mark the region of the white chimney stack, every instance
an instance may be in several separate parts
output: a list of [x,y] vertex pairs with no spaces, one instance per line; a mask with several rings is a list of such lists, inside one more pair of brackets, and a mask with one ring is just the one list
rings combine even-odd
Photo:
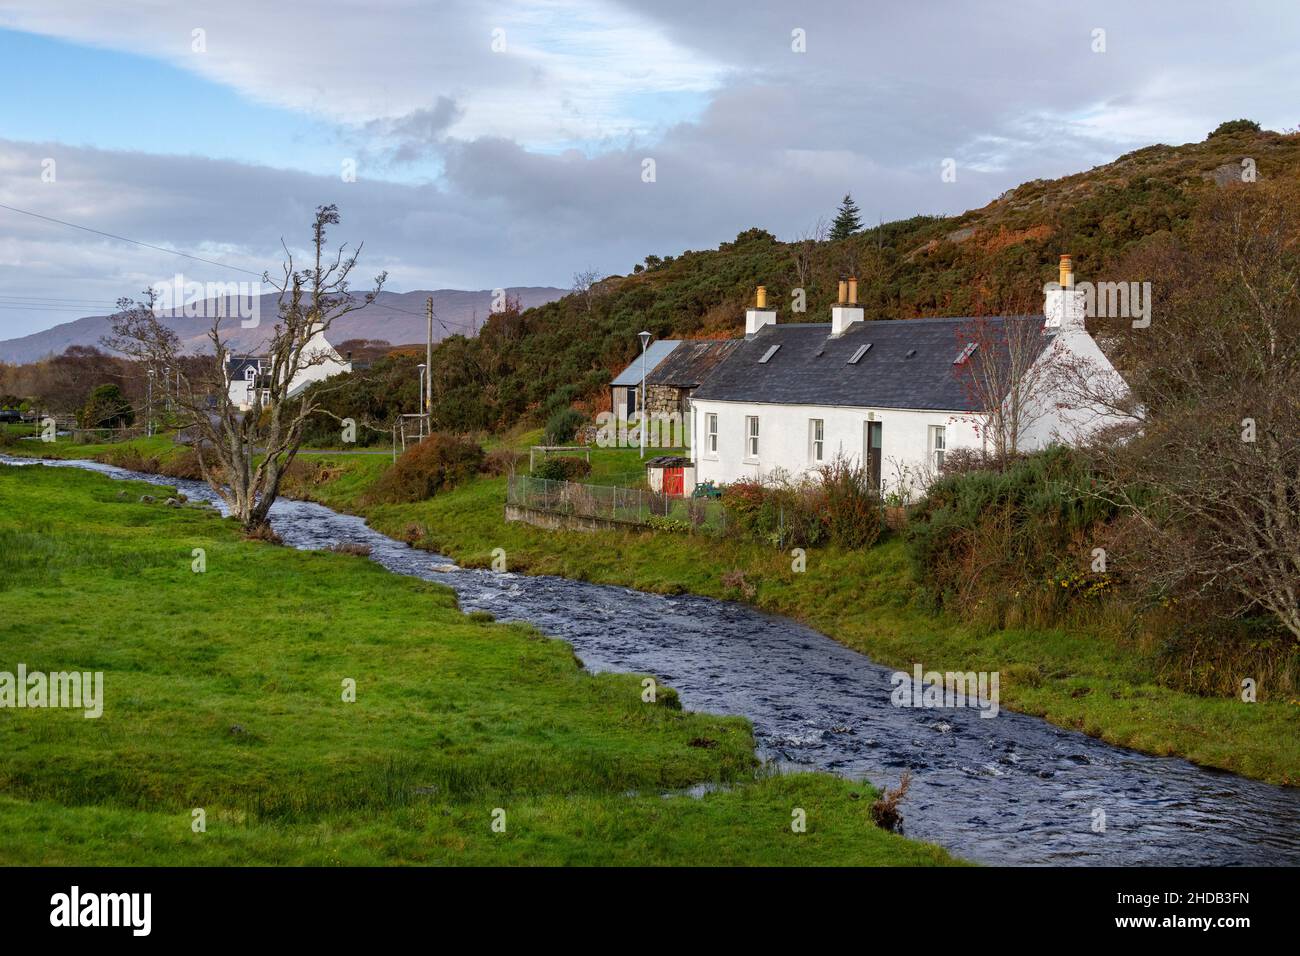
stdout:
[[1045,317],[1045,328],[1062,330],[1069,329],[1081,329],[1085,328],[1086,298],[1083,290],[1075,288],[1072,260],[1071,255],[1061,255],[1059,266],[1059,281],[1047,284],[1045,291],[1044,313]]
[[857,281],[855,276],[846,280],[840,279],[838,293],[838,303],[832,307],[832,336],[840,336],[851,324],[864,320],[864,310],[857,305]]
[[757,333],[759,329],[767,325],[774,325],[776,321],[776,312],[767,308],[765,286],[758,286],[756,293],[756,305],[746,310],[746,321],[745,334],[748,339]]

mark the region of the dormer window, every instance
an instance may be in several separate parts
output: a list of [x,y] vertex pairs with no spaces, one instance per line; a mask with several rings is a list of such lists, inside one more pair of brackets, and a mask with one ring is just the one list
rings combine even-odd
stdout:
[[244,376],[246,381],[251,382],[255,380],[257,372],[256,366],[248,365],[244,371]]

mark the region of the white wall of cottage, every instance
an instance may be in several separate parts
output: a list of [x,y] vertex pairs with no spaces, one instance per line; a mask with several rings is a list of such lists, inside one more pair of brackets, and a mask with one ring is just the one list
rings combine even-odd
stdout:
[[[933,426],[943,426],[946,450],[982,446],[975,419],[958,412],[727,402],[693,399],[692,404],[692,426],[698,438],[692,450],[697,464],[696,479],[700,482],[730,483],[738,480],[770,478],[778,469],[795,478],[808,474],[840,455],[859,465],[863,461],[867,421],[881,422],[882,467],[881,476],[884,493],[907,490],[915,496],[934,476]],[[749,456],[747,444],[747,418],[759,418],[759,456]],[[815,419],[823,421],[823,462],[813,459],[812,423]],[[708,450],[707,415],[718,415],[718,446],[716,452]]]

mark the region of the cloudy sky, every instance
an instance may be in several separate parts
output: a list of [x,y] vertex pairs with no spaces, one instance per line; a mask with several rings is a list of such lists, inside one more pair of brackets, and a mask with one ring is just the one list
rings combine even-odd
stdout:
[[[194,262],[0,208],[0,339],[25,334],[89,313],[180,272],[197,281],[240,280],[280,262],[280,239],[300,248],[315,205],[337,202],[345,220],[337,237],[365,241],[364,274],[388,269],[393,290],[569,284],[578,269],[623,274],[647,255],[713,247],[751,225],[791,238],[852,192],[868,221],[976,208],[1022,181],[1084,170],[1144,144],[1199,141],[1222,120],[1247,116],[1274,130],[1300,126],[1300,9],[1292,2],[1108,2],[913,0],[909,3],[734,0],[291,0],[177,4],[161,0],[0,0],[0,204],[223,263]],[[955,183],[940,176],[948,159],[956,161]]]

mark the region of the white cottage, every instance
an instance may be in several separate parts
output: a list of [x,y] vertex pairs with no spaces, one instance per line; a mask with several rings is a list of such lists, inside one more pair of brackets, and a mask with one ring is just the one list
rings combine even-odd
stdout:
[[[243,356],[226,359],[226,380],[230,401],[242,411],[248,411],[256,404],[261,404],[267,390],[271,373],[271,358],[264,356]],[[351,352],[345,360],[329,342],[323,332],[317,331],[302,351],[303,361],[308,364],[297,373],[289,386],[288,397],[296,397],[309,385],[352,370]]]
[[[1123,381],[1084,327],[1084,294],[1074,288],[1069,256],[1062,256],[1061,281],[1047,291],[1044,316],[973,317],[867,321],[856,303],[856,280],[841,282],[840,303],[832,308],[831,323],[778,323],[760,287],[756,307],[747,310],[745,342],[727,357],[691,397],[691,411],[697,481],[722,484],[783,474],[796,478],[811,473],[839,456],[866,467],[881,492],[908,496],[924,488],[941,469],[948,451],[984,446],[986,421],[966,367],[979,348],[1009,350],[1008,342],[1032,341],[1035,353],[1020,365],[1036,383],[1018,440],[1021,450],[1035,450],[1054,442],[1075,443],[1115,419],[1102,405],[1077,404],[1062,381],[1077,381],[1080,370],[1116,391],[1123,391]],[[1053,376],[1055,368],[1072,370],[1071,376]]]

